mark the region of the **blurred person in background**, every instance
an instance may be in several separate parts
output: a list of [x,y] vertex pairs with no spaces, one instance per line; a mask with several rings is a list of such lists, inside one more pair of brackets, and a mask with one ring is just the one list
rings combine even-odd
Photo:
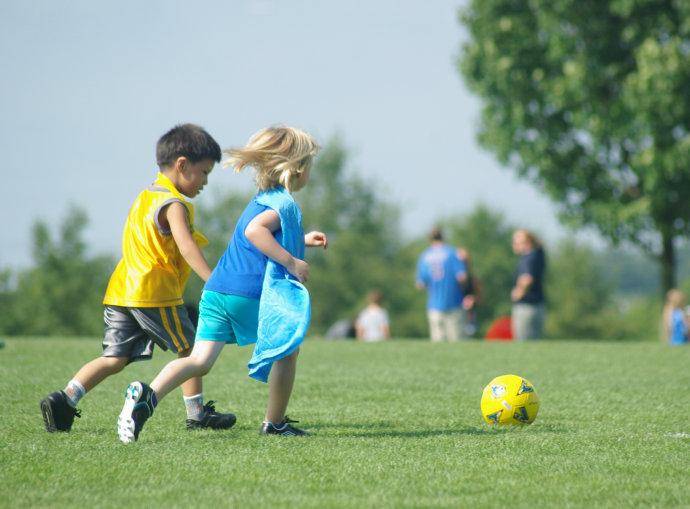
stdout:
[[390,331],[388,313],[381,305],[383,297],[382,292],[375,290],[369,293],[367,297],[368,305],[359,314],[355,324],[357,340],[368,342],[374,342],[386,340],[390,338]]
[[514,253],[520,256],[515,275],[515,284],[511,291],[512,309],[512,322],[513,336],[515,340],[538,339],[542,337],[545,314],[545,298],[543,288],[543,281],[546,264],[545,255],[541,243],[533,233],[525,229],[519,229],[514,232],[512,239],[512,246]]
[[690,327],[690,318],[685,308],[686,300],[684,293],[676,289],[670,289],[666,295],[666,302],[663,311],[663,321],[665,336],[663,339],[671,345],[679,345],[688,343],[689,339],[688,335],[688,331]]
[[480,295],[480,284],[471,267],[471,258],[469,252],[464,248],[460,247],[457,251],[458,258],[464,263],[466,272],[466,278],[463,287],[463,292],[464,296],[462,302],[465,313],[464,335],[468,337],[474,336],[478,330],[478,326],[476,308]]
[[437,227],[430,232],[430,245],[421,255],[418,261],[417,268],[416,284],[419,289],[426,289],[428,293],[427,310],[431,341],[438,342],[446,340],[452,342],[459,340],[464,334],[463,290],[462,285],[466,283],[467,275],[465,265],[458,257],[455,249],[444,242],[441,230]]

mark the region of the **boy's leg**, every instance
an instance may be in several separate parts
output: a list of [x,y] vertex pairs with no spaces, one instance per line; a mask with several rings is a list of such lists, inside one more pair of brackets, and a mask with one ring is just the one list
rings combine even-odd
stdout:
[[70,431],[75,416],[79,416],[76,406],[83,396],[106,378],[122,370],[131,360],[139,358],[145,359],[150,358],[152,351],[152,344],[145,333],[131,315],[126,308],[115,306],[105,306],[104,311],[105,334],[103,341],[103,356],[93,360],[84,365],[68,383],[64,390],[51,393],[42,400],[40,405],[47,431]]
[[[106,378],[121,371],[129,363],[129,357],[99,357],[84,365],[72,379],[79,383],[87,393]],[[69,391],[69,384],[65,391],[69,398],[73,395]]]

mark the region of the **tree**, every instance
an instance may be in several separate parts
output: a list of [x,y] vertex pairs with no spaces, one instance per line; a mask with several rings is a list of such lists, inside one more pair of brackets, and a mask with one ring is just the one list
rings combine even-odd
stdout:
[[503,314],[509,314],[511,308],[510,291],[512,287],[517,260],[511,249],[512,226],[506,223],[502,215],[484,205],[480,205],[467,215],[446,219],[443,223],[448,233],[448,239],[451,244],[467,249],[471,257],[471,270],[479,282],[481,296],[477,309],[479,322],[488,327],[488,322]]
[[611,337],[610,319],[610,314],[605,311],[611,304],[613,285],[602,269],[598,255],[590,248],[572,241],[564,241],[549,258],[548,276],[546,280],[546,291],[549,298],[549,311],[547,315],[546,331],[548,336],[559,338],[580,338],[591,339]]
[[469,34],[458,65],[470,88],[484,100],[479,143],[493,151],[501,162],[515,168],[519,176],[534,183],[558,203],[562,218],[573,226],[593,226],[614,242],[630,241],[660,261],[662,290],[675,286],[676,241],[690,233],[690,93],[690,2],[667,0],[472,0],[460,17]]
[[17,335],[76,335],[101,334],[103,329],[103,312],[102,299],[109,276],[114,264],[111,258],[103,256],[89,257],[83,236],[88,220],[85,212],[77,208],[71,208],[60,226],[57,238],[52,235],[48,226],[44,221],[37,221],[33,227],[33,251],[34,267],[18,273],[15,287],[11,289],[8,284],[9,280],[7,274],[3,277],[2,296],[3,305],[0,327],[3,333]]
[[414,290],[415,252],[404,245],[400,231],[399,211],[394,205],[382,198],[379,186],[349,172],[347,152],[341,140],[336,137],[326,143],[312,170],[309,185],[296,196],[302,207],[304,230],[319,229],[329,234],[330,246],[326,252],[310,249],[306,257],[311,266],[309,286],[313,304],[313,324],[316,331],[323,331],[336,320],[343,318],[354,318],[363,305],[367,292],[375,288],[382,292],[391,318],[391,329],[394,336],[422,336],[426,334],[423,296]]

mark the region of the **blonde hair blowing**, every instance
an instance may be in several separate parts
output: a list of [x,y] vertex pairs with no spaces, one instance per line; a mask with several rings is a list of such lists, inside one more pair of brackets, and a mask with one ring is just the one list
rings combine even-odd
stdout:
[[228,156],[224,166],[232,166],[238,173],[248,166],[253,167],[256,173],[255,178],[258,189],[262,191],[281,185],[291,192],[295,182],[303,173],[309,169],[315,156],[320,148],[312,136],[297,128],[286,126],[276,126],[260,130],[251,137],[245,147],[223,151]]

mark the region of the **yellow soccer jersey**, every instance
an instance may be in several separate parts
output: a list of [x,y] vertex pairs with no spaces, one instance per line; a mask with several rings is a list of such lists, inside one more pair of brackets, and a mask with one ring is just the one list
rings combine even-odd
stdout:
[[158,215],[163,207],[175,201],[181,202],[187,208],[189,225],[198,246],[202,247],[208,244],[208,240],[200,233],[194,231],[194,208],[165,175],[159,172],[153,185],[140,193],[129,211],[122,237],[122,257],[111,276],[103,302],[104,304],[128,307],[163,307],[183,304],[183,292],[191,269],[182,256],[170,231],[165,231],[159,223]]

